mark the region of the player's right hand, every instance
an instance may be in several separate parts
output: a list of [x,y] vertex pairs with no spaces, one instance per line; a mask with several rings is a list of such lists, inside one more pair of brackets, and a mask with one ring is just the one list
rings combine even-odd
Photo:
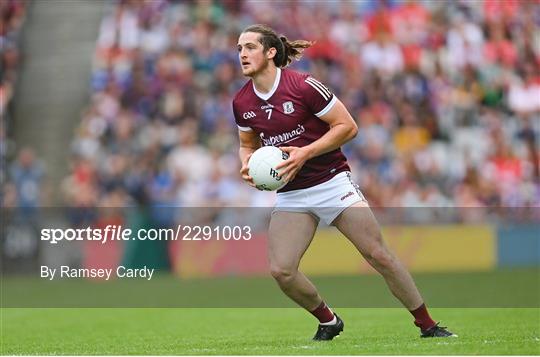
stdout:
[[248,154],[250,155],[247,155],[242,163],[242,168],[241,166],[240,172],[242,179],[251,186],[255,188],[256,188],[256,186],[251,176],[249,176],[249,172],[248,163],[250,158],[252,154]]

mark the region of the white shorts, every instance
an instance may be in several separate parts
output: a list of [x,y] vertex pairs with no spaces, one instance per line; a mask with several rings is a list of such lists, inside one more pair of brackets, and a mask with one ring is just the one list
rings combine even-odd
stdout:
[[358,185],[352,181],[350,172],[346,171],[338,174],[329,180],[325,182],[312,187],[277,194],[277,199],[276,204],[272,213],[280,211],[293,212],[299,212],[312,214],[317,220],[321,220],[330,226],[340,213],[353,204],[360,201],[367,202]]

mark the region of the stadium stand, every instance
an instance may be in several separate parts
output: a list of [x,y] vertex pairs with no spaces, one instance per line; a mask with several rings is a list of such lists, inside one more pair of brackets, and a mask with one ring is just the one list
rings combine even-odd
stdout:
[[370,1],[354,3],[315,2],[201,1],[115,1],[103,19],[96,46],[91,83],[92,94],[72,143],[72,170],[63,182],[66,203],[71,206],[149,204],[159,206],[270,206],[273,195],[255,191],[240,181],[236,134],[231,105],[232,96],[244,82],[237,63],[236,42],[239,32],[250,23],[267,23],[292,39],[300,38],[318,41],[293,68],[308,71],[329,86],[347,106],[360,127],[359,135],[344,148],[357,181],[373,206],[433,207],[521,207],[540,206],[539,142],[540,118],[540,1]]
[[40,190],[43,174],[43,164],[36,158],[33,150],[27,147],[17,148],[11,134],[13,125],[12,104],[16,89],[22,55],[20,50],[21,44],[21,33],[30,1],[16,0],[0,1],[0,182],[2,182],[2,189],[0,193],[0,201],[3,207],[13,207],[34,208],[40,206]]

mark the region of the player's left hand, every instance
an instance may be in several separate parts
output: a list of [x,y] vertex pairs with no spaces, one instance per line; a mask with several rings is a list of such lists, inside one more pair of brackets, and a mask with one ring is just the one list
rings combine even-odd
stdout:
[[276,166],[276,170],[280,170],[279,176],[283,178],[287,182],[291,182],[309,158],[309,154],[308,150],[302,147],[279,147],[279,149],[289,154],[289,158]]

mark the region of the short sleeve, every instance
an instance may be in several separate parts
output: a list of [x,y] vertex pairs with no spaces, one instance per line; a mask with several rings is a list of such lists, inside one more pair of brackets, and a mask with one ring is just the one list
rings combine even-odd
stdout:
[[329,111],[337,101],[337,97],[324,85],[321,82],[310,76],[309,76],[304,79],[304,83],[301,85],[303,97],[305,102],[308,107],[317,117],[321,117]]
[[253,130],[251,127],[247,126],[245,126],[245,119],[242,123],[242,119],[238,112],[237,108],[235,104],[235,101],[232,102],[234,116],[235,120],[237,126],[240,131],[251,131]]

